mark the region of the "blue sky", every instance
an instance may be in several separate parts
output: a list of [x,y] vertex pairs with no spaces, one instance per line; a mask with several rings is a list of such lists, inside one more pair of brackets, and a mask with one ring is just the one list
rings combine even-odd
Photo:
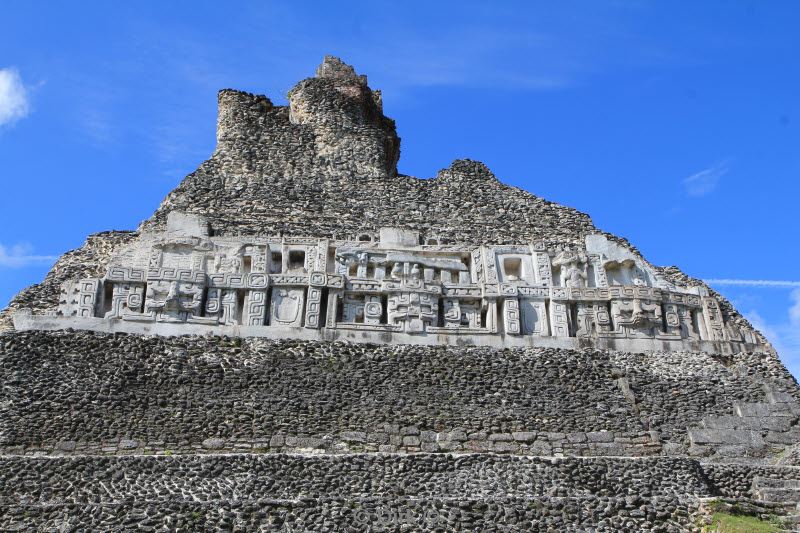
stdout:
[[379,2],[365,2],[238,2],[231,8],[217,2],[3,2],[0,41],[0,306],[20,289],[43,278],[54,257],[81,244],[87,234],[108,229],[132,229],[152,213],[166,193],[213,151],[217,89],[231,87],[264,94],[281,104],[294,82],[311,75],[324,54],[338,55],[369,76],[371,87],[383,89],[385,112],[396,120],[402,141],[400,172],[429,178],[456,158],[483,160],[501,180],[589,213],[600,228],[629,238],[654,264],[675,264],[694,277],[735,281],[712,283],[772,338],[793,373],[800,376],[800,297],[798,197],[800,190],[800,2],[643,2]]

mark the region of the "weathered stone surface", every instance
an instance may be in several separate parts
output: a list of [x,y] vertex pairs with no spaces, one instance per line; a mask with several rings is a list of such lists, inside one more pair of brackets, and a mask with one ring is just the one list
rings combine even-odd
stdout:
[[[62,256],[42,283],[18,294],[0,317],[0,473],[2,530],[455,531],[694,531],[707,498],[725,498],[728,506],[780,514],[798,499],[800,476],[800,390],[765,339],[721,296],[673,267],[653,267],[624,239],[600,232],[586,215],[500,183],[484,164],[460,159],[428,181],[398,174],[399,141],[393,121],[383,115],[381,94],[344,62],[327,56],[315,75],[292,88],[287,106],[276,106],[266,97],[228,89],[220,91],[216,150],[212,157],[186,178],[137,231],[91,235],[83,247]],[[9,331],[12,310],[20,330]]]
[[209,237],[207,220],[199,215],[171,211],[164,232],[149,233],[112,255],[105,276],[69,280],[62,285],[58,309],[39,316],[27,311],[14,316],[15,329],[69,329],[166,335],[205,334],[412,344],[482,345],[498,348],[514,346],[594,347],[629,351],[688,350],[722,354],[746,351],[770,352],[771,348],[750,330],[743,330],[720,312],[720,303],[701,286],[675,286],[626,248],[594,233],[586,237],[583,248],[548,247],[546,243],[494,246],[478,243],[442,245],[437,238],[424,239],[414,230],[381,227],[380,238],[366,233],[355,240],[280,236],[236,237]]

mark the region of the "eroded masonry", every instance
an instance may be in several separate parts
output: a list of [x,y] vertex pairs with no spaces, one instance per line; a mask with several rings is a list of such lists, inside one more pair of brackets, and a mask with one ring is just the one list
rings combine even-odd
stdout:
[[[0,314],[0,530],[185,531],[468,531],[695,532],[726,508],[795,531],[800,522],[800,388],[769,343],[722,295],[676,268],[652,265],[626,240],[595,227],[588,215],[504,184],[479,161],[459,160],[425,180],[397,172],[401,144],[393,120],[383,114],[383,98],[351,66],[327,56],[314,76],[301,81],[287,94],[287,105],[275,105],[268,97],[225,88],[218,93],[217,147],[136,230],[92,234],[81,248],[65,253],[42,282],[19,293]],[[532,163],[530,184],[541,177]]]
[[542,241],[516,245],[443,245],[434,237],[398,228],[381,228],[378,233],[363,233],[347,239],[210,237],[207,221],[201,216],[172,212],[165,232],[151,232],[113,256],[104,278],[86,278],[64,282],[58,309],[42,317],[21,313],[14,318],[17,329],[62,329],[67,327],[105,331],[148,332],[171,335],[204,332],[283,338],[343,338],[376,342],[494,345],[611,346],[635,350],[683,348],[728,353],[759,348],[758,336],[724,320],[718,301],[702,286],[681,287],[666,281],[628,250],[598,234],[587,236],[584,248],[561,246],[549,249]]

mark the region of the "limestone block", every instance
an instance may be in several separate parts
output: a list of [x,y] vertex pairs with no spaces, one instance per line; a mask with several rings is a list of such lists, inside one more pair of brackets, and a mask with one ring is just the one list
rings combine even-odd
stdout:
[[727,430],[705,429],[693,429],[688,431],[691,444],[701,445],[707,444],[720,445],[745,445],[751,447],[759,447],[765,444],[760,432],[744,430]]
[[367,442],[367,437],[366,433],[357,431],[351,431],[340,434],[340,439],[346,442],[355,442],[362,443]]
[[392,227],[382,227],[380,230],[380,242],[382,247],[386,247],[394,245],[401,246],[414,246],[419,244],[419,232],[417,231],[402,228]]
[[734,411],[738,416],[743,417],[792,417],[793,413],[785,405],[780,404],[754,403],[734,402]]
[[614,436],[613,432],[605,431],[599,431],[595,432],[587,432],[586,435],[588,442],[595,443],[609,443],[614,441]]
[[536,432],[513,432],[512,435],[514,441],[522,442],[526,442],[528,443],[533,442],[536,438]]
[[194,214],[190,214],[177,211],[170,211],[167,216],[167,233],[182,236],[188,236],[207,237],[209,234],[208,221],[202,216]]

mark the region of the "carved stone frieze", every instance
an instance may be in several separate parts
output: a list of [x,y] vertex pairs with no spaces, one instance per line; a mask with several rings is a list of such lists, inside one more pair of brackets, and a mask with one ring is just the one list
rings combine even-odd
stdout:
[[[597,342],[607,339],[732,343],[758,342],[758,337],[727,321],[716,299],[699,290],[666,284],[630,253],[593,238],[586,250],[564,247],[550,249],[542,242],[514,245],[439,246],[433,238],[421,243],[411,230],[388,230],[368,239],[351,241],[305,238],[266,237],[257,238],[184,235],[177,231],[151,235],[121,251],[101,279],[88,278],[64,284],[59,312],[63,319],[99,319],[224,327],[241,326],[249,332],[276,327],[412,334],[411,339],[430,334],[466,336],[495,335],[523,338],[574,338]],[[204,227],[201,222],[189,226]]]

